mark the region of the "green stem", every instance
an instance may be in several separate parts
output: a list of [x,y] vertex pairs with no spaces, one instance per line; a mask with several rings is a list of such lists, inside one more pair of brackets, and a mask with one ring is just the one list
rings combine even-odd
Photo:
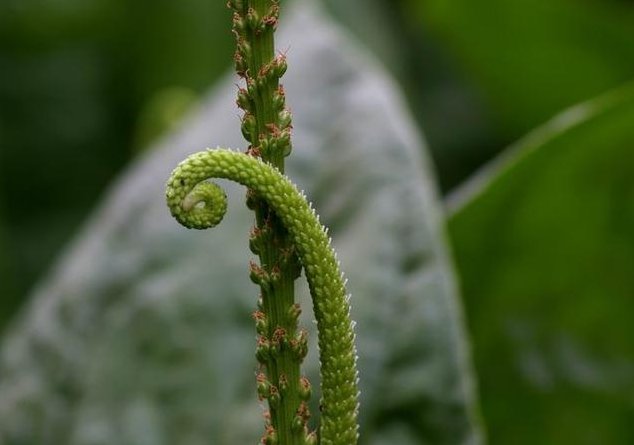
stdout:
[[[277,352],[274,356],[258,353],[257,356],[265,372],[258,375],[259,396],[268,399],[270,424],[267,428],[263,441],[274,441],[280,445],[303,445],[308,434],[306,425],[309,415],[306,403],[306,391],[301,395],[303,381],[300,377],[300,367],[303,357],[295,357],[289,349],[281,346],[300,336],[305,342],[305,335],[298,332],[299,311],[295,303],[294,284],[301,270],[286,230],[276,214],[258,194],[250,193],[247,204],[254,210],[256,222],[251,241],[252,251],[259,256],[260,265],[252,264],[251,278],[261,287],[260,310],[255,313],[260,345],[272,345]],[[245,82],[245,87],[238,92],[238,104],[245,112],[243,120],[243,134],[250,144],[247,152],[284,172],[284,159],[290,152],[290,115],[285,108],[284,94],[278,82],[287,68],[284,56],[275,57],[274,34],[279,13],[278,1],[271,0],[231,0],[228,5],[234,10],[233,29],[237,39],[236,70]],[[302,421],[294,426],[298,417]]]
[[[209,178],[223,178],[235,181],[252,189],[270,206],[286,229],[305,271],[313,302],[313,310],[317,321],[322,395],[321,408],[320,444],[325,445],[353,445],[357,443],[358,431],[357,421],[358,401],[356,358],[354,336],[345,284],[325,229],[304,197],[290,181],[273,167],[252,156],[223,149],[217,149],[194,154],[181,163],[174,171],[168,182],[166,194],[168,204],[173,216],[186,227],[202,229],[219,224],[226,206],[226,198],[219,186],[204,181]],[[275,357],[284,351],[297,361],[304,358],[306,345],[304,339],[287,337],[278,345],[263,340],[258,348],[258,357]],[[282,443],[282,431],[269,431],[262,442],[269,445]],[[269,275],[256,273],[255,277],[265,289],[275,278]],[[305,420],[297,413],[290,423],[301,427]],[[315,435],[303,437],[303,444],[315,444]],[[270,389],[263,383],[263,391]]]

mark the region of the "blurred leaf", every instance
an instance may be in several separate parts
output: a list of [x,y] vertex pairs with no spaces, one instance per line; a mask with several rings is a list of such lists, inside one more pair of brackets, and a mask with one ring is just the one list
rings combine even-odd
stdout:
[[440,37],[453,52],[463,66],[465,74],[477,84],[491,103],[501,130],[506,132],[506,137],[516,137],[539,124],[559,110],[583,100],[589,99],[632,78],[634,74],[634,3],[625,1],[613,0],[482,0],[429,0],[424,2],[409,0],[410,7],[418,9],[420,18],[427,24],[436,36]]
[[485,416],[493,444],[632,444],[634,438],[634,274],[634,83],[612,93],[570,109],[525,139],[457,194],[458,209],[450,220],[450,231],[462,280]]
[[409,0],[323,0],[332,14],[334,19],[341,23],[366,47],[374,54],[398,81],[409,107],[419,126],[424,129],[438,174],[439,183],[443,190],[450,189],[471,173],[491,152],[492,148],[505,145],[491,124],[489,113],[480,94],[464,81],[464,76],[455,65],[438,40],[433,38],[416,17],[415,11],[419,6],[410,4]]
[[333,19],[345,26],[358,40],[358,42],[371,51],[393,75],[400,77],[404,76],[405,60],[411,48],[404,40],[401,33],[398,12],[393,3],[382,0],[350,0],[346,1],[332,0],[323,0],[324,5],[332,15]]
[[193,90],[181,87],[173,87],[160,90],[149,100],[144,108],[140,111],[138,121],[134,146],[137,151],[141,151],[147,148],[159,137],[176,130],[183,120],[197,103],[199,98]]

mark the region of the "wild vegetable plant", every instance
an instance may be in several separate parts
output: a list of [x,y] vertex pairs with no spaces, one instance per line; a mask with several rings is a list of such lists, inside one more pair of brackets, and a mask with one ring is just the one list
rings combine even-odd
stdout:
[[[251,232],[249,246],[260,262],[250,264],[250,279],[261,288],[258,309],[253,313],[257,334],[256,358],[259,364],[256,380],[258,398],[267,400],[269,409],[265,414],[266,424],[261,443],[268,445],[353,445],[357,443],[358,381],[353,326],[350,317],[349,295],[326,229],[304,196],[284,174],[284,161],[291,151],[291,116],[285,105],[285,92],[279,81],[288,67],[284,54],[275,54],[274,35],[279,15],[279,2],[275,0],[229,0],[228,5],[233,11],[233,29],[237,42],[235,65],[238,76],[245,82],[238,92],[237,104],[243,111],[242,132],[249,145],[245,153],[219,148],[194,154],[179,164],[168,180],[166,195],[171,214],[186,228],[203,229],[218,225],[226,210],[226,196],[219,186],[206,180],[213,178],[230,179],[247,187],[246,205],[255,213],[255,224]],[[297,326],[301,310],[294,297],[294,284],[303,269],[308,282],[317,323],[321,381],[320,426],[317,431],[310,432],[307,424],[310,415],[307,403],[311,393],[311,383],[300,373],[300,366],[307,353],[307,332]]]

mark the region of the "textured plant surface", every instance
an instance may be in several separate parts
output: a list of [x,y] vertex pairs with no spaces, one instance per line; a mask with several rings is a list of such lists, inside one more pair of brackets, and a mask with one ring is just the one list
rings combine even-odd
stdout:
[[[175,170],[168,184],[167,197],[172,214],[186,227],[200,229],[214,226],[221,220],[226,208],[224,193],[215,185],[204,181],[212,176],[231,179],[248,187],[247,206],[255,212],[255,225],[251,232],[250,248],[259,258],[259,264],[251,263],[251,280],[260,287],[261,294],[254,317],[258,335],[256,357],[261,366],[257,376],[258,396],[268,401],[267,423],[262,443],[288,445],[321,443],[346,445],[355,443],[357,438],[357,391],[356,355],[349,307],[342,277],[325,231],[305,199],[284,176],[284,158],[291,153],[291,116],[285,106],[285,93],[279,82],[287,67],[284,55],[275,55],[273,36],[279,16],[279,2],[270,0],[231,1],[227,4],[233,11],[233,30],[238,44],[234,59],[237,73],[245,82],[244,88],[239,88],[237,104],[244,112],[241,131],[249,144],[246,155],[225,150],[204,152],[190,157]],[[322,419],[319,436],[308,429],[309,411],[307,402],[311,392],[310,382],[300,374],[300,366],[307,353],[307,333],[297,327],[301,310],[294,297],[294,284],[303,266],[308,280],[318,325],[322,384]]]
[[[355,364],[354,336],[349,315],[349,306],[343,278],[326,232],[308,202],[290,181],[272,167],[248,155],[218,148],[192,155],[177,167],[168,182],[167,197],[170,209],[179,222],[187,227],[196,228],[212,227],[221,221],[222,212],[217,210],[226,208],[223,193],[217,185],[201,181],[211,177],[231,179],[252,189],[268,203],[288,230],[306,274],[313,300],[319,339],[322,385],[320,444],[355,444],[357,436],[356,414],[357,410],[357,373]],[[265,318],[258,320],[258,328],[262,336],[258,346],[258,358],[265,363],[276,363],[283,351],[289,352],[298,363],[306,355],[306,341],[302,331],[293,338],[283,335],[275,328],[271,340],[265,336],[271,329]],[[270,382],[264,380],[258,383],[260,395],[269,399],[272,419],[286,394],[288,386],[282,384],[275,390]],[[291,419],[290,431],[304,432],[304,403]],[[269,429],[264,443],[278,443],[272,436],[277,435],[279,439],[285,432]],[[280,278],[263,274],[257,279],[267,281],[261,286],[266,287]],[[298,313],[291,308],[278,317],[296,320]],[[315,443],[315,435],[307,435],[303,443]],[[307,396],[305,385],[300,385],[300,399]]]
[[[298,330],[299,307],[295,305],[294,283],[301,272],[293,246],[276,214],[270,210],[267,202],[250,190],[247,197],[247,204],[255,213],[255,226],[252,231],[250,246],[253,253],[259,256],[259,265],[251,262],[251,279],[262,288],[259,307],[254,316],[259,337],[256,356],[263,369],[257,376],[259,396],[268,399],[270,411],[270,426],[265,433],[264,440],[274,441],[277,436],[281,444],[295,444],[307,441],[306,424],[310,414],[306,402],[310,393],[308,380],[300,377],[300,367],[303,357],[295,355],[286,348],[279,348],[275,358],[264,352],[271,346],[296,341],[306,350],[307,333]],[[279,14],[279,6],[276,0],[232,0],[227,4],[233,11],[233,31],[236,38],[235,67],[238,75],[245,83],[238,93],[237,104],[244,112],[242,120],[242,132],[249,145],[247,151],[251,156],[260,158],[280,171],[284,172],[284,159],[290,152],[291,117],[285,106],[285,96],[279,80],[286,70],[286,60],[282,55],[276,56],[274,50],[274,34]],[[300,420],[297,428],[290,428],[296,417]]]

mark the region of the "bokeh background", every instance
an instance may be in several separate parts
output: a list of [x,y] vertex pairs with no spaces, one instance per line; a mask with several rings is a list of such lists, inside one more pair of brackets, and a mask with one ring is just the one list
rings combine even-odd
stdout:
[[[506,434],[526,433],[549,424],[544,443],[583,443],[565,440],[596,413],[601,424],[584,432],[585,443],[634,443],[634,429],[624,426],[634,415],[632,302],[634,294],[633,222],[634,118],[631,82],[634,77],[634,1],[623,0],[323,0],[331,15],[383,62],[401,86],[415,120],[426,137],[435,165],[440,190],[447,195],[503,150],[567,108],[600,97],[592,109],[600,115],[575,129],[548,145],[525,139],[520,148],[538,144],[541,155],[502,175],[491,193],[462,211],[449,225],[463,282],[468,322],[474,335],[476,367],[482,378],[483,410],[493,443],[510,443]],[[0,329],[10,321],[36,283],[79,227],[120,170],[161,135],[176,127],[181,118],[230,67],[233,39],[227,25],[231,16],[222,1],[196,0],[1,0],[0,17]],[[482,370],[512,359],[499,354],[526,345],[528,374],[539,381],[526,398],[513,379]],[[588,340],[589,350],[580,350],[565,333],[554,344],[523,322],[525,314],[542,319],[549,332],[573,332]],[[518,321],[510,328],[514,340],[499,346],[486,326],[497,315]],[[505,413],[521,414],[526,409],[525,429],[505,428]],[[542,356],[573,357],[553,370]],[[508,407],[509,398],[495,397],[497,391],[517,394],[517,404]],[[526,185],[541,171],[551,172],[531,188]],[[589,394],[576,392],[577,384],[589,389]],[[570,362],[584,369],[569,371]],[[540,417],[558,418],[550,424]],[[567,381],[570,374],[582,382]],[[496,242],[483,245],[482,237]]]

